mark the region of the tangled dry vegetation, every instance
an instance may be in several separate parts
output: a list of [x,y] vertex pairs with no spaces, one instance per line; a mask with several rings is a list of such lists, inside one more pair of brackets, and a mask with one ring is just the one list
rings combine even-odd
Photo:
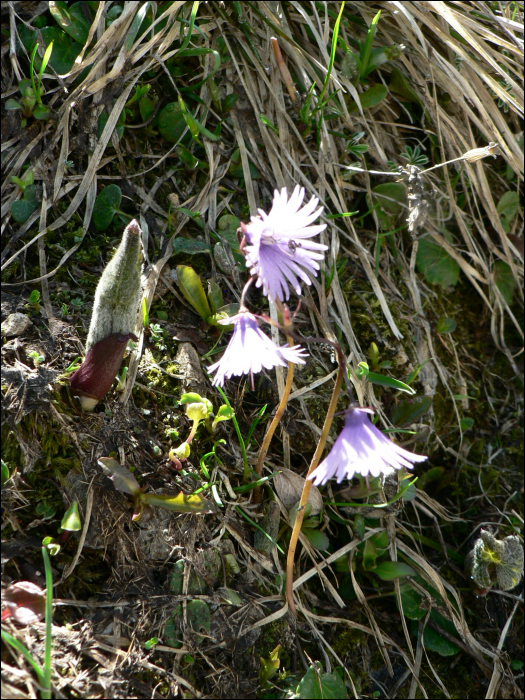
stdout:
[[[312,661],[320,660],[324,682],[343,683],[350,697],[521,697],[522,588],[476,600],[463,573],[463,562],[479,525],[491,524],[500,535],[522,532],[523,218],[517,199],[523,177],[523,8],[522,3],[267,2],[59,3],[52,17],[48,3],[2,2],[2,98],[20,99],[18,83],[27,76],[35,37],[40,61],[52,37],[54,57],[42,77],[44,120],[31,108],[2,110],[2,320],[15,312],[28,319],[2,343],[2,446],[9,477],[3,489],[3,584],[24,579],[43,585],[40,547],[44,536],[56,536],[63,512],[77,499],[83,527],[53,558],[52,692],[55,697],[253,697],[312,697],[299,682]],[[322,493],[321,550],[302,534],[295,576],[297,623],[283,603],[283,554],[258,547],[253,537],[270,501],[280,506],[277,542],[285,554],[291,509],[318,438],[336,370],[328,349],[313,347],[306,367],[297,373],[288,407],[265,464],[264,475],[285,474],[267,481],[259,505],[243,486],[243,456],[233,425],[222,422],[218,446],[199,432],[186,473],[175,473],[166,458],[179,433],[184,440],[189,426],[177,399],[188,389],[221,403],[203,370],[224,340],[200,319],[178,291],[175,266],[184,262],[221,285],[226,303],[237,301],[246,275],[239,267],[234,232],[238,221],[269,207],[274,189],[299,184],[322,201],[327,228],[320,238],[329,248],[323,271],[307,292],[297,318],[301,332],[340,342],[352,368],[365,361],[400,381],[413,376],[416,400],[353,376],[360,404],[374,406],[383,429],[392,429],[414,451],[430,455],[412,492],[382,511],[326,505],[361,497],[329,485]],[[150,318],[149,330],[140,319],[124,392],[110,394],[94,415],[83,414],[69,401],[64,371],[83,351],[95,285],[124,227],[119,210],[139,220],[144,233],[144,295]],[[150,520],[132,524],[129,503],[102,474],[96,459],[112,454],[151,491],[192,491],[211,482],[222,508],[210,515],[156,511]],[[283,390],[285,376],[261,375],[254,390],[242,380],[225,386],[244,438],[265,404],[266,412],[255,428],[248,458],[254,465],[268,419]],[[444,163],[493,142],[496,158],[462,161],[428,173],[424,225],[408,235],[406,185],[368,171],[388,172],[400,166]],[[4,697],[39,697],[38,685],[28,660],[8,644],[2,648]],[[378,578],[365,554],[370,540],[382,561],[410,563],[412,577]],[[23,629],[5,623],[38,660],[43,658],[44,622]],[[355,60],[372,27],[375,63],[364,76]],[[259,670],[273,668],[271,652],[281,644],[278,672],[263,686]],[[268,312],[266,299],[253,293],[251,303]],[[211,476],[206,480],[198,462],[205,454]],[[337,50],[330,52],[341,7]],[[204,617],[192,624],[196,600]],[[103,190],[120,196],[104,203]],[[451,646],[436,650],[435,636]]]

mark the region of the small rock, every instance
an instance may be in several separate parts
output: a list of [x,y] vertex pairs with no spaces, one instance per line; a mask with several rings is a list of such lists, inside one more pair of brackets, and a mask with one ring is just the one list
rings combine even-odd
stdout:
[[17,337],[21,335],[32,325],[32,321],[24,314],[17,312],[9,315],[1,325],[1,332],[2,336],[11,337]]

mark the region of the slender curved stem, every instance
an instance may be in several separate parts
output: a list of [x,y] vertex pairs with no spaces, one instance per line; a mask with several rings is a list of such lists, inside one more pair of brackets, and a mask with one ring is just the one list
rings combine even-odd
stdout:
[[[295,552],[303,520],[305,507],[307,502],[312,483],[312,481],[306,478],[303,489],[288,549],[286,572],[286,592],[289,608],[296,617],[296,612],[293,595],[293,569]],[[307,477],[311,474],[318,465],[324,449],[329,432],[332,423],[345,373],[345,363],[343,357],[343,362],[339,361],[339,365],[338,372],[331,399],[320,439],[318,443],[307,474]]]
[[[271,440],[276,429],[285,410],[289,396],[291,391],[294,373],[294,364],[289,361],[286,381],[283,393],[277,410],[267,430],[260,449],[257,464],[255,470],[258,478],[261,478],[263,465]],[[254,494],[254,502],[258,503],[260,496],[260,487],[256,487]],[[291,347],[293,344],[293,339],[287,334],[287,341]]]

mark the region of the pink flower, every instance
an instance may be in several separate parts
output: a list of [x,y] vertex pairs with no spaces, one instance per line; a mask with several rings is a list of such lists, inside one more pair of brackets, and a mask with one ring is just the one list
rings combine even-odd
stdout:
[[388,474],[401,467],[412,468],[414,463],[424,461],[427,457],[414,454],[398,446],[376,428],[368,418],[366,413],[372,413],[371,409],[363,408],[350,408],[346,414],[344,427],[326,458],[312,473],[308,478],[313,480],[316,485],[323,484],[335,476],[339,484],[343,478],[351,479],[356,473],[365,476],[370,474],[374,477],[384,474]]
[[307,284],[312,284],[308,273],[316,277],[319,267],[318,260],[322,260],[327,246],[308,240],[326,228],[326,224],[310,225],[322,214],[323,206],[314,212],[319,200],[314,197],[300,210],[304,198],[305,190],[297,185],[289,200],[286,188],[274,192],[273,205],[269,215],[259,208],[259,216],[252,216],[249,224],[241,223],[241,228],[246,240],[246,263],[252,275],[257,275],[257,287],[263,286],[264,293],[272,299],[286,300],[290,297],[289,283],[297,294],[301,294],[300,279]]
[[218,371],[213,380],[214,385],[219,384],[223,387],[225,378],[246,374],[252,375],[261,371],[263,367],[267,369],[271,369],[276,366],[286,366],[288,362],[304,364],[304,350],[300,346],[288,347],[277,347],[259,328],[255,316],[247,311],[243,311],[235,316],[229,318],[223,323],[228,324],[234,323],[234,329],[232,337],[222,357],[219,361],[208,368],[208,372]]

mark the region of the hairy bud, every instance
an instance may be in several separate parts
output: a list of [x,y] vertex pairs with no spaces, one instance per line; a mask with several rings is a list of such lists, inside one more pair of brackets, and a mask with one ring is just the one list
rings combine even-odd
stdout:
[[141,229],[135,219],[125,229],[122,240],[114,256],[105,268],[96,290],[91,321],[86,346],[87,353],[97,343],[110,335],[119,333],[125,335],[134,331],[140,297],[141,279]]
[[82,365],[70,378],[72,394],[80,397],[82,408],[90,412],[109,390],[119,370],[128,340],[138,340],[133,333],[136,323],[141,287],[141,229],[134,219],[125,229],[121,242],[114,256],[104,270],[96,290],[91,321],[86,346],[87,354]]

